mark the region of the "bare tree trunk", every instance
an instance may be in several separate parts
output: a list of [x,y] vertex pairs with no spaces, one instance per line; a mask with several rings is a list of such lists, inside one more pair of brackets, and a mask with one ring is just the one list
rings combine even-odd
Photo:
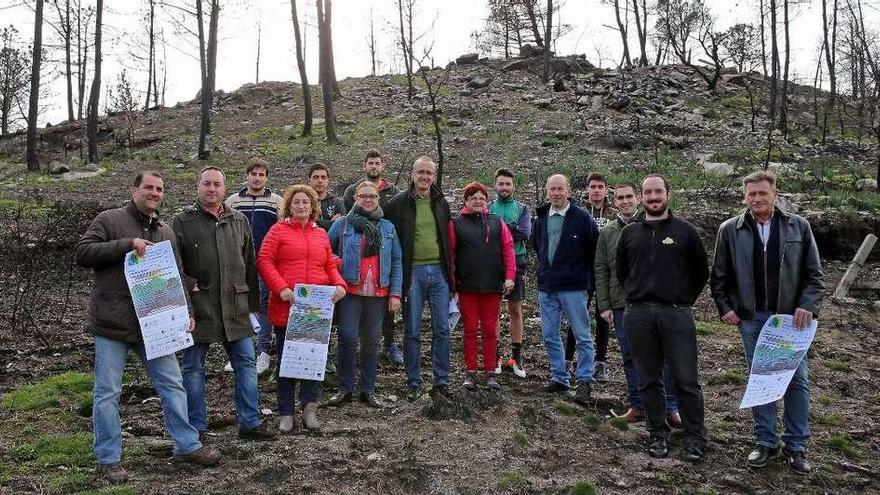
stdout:
[[147,111],[150,107],[151,92],[156,92],[155,83],[155,0],[148,0],[149,7],[148,22],[148,62],[147,85],[146,96],[145,100],[144,111]]
[[204,15],[203,11],[202,0],[195,0],[196,6],[196,15],[198,34],[201,83],[200,135],[199,133],[198,156],[199,159],[208,159],[207,141],[210,130],[210,106],[208,74],[208,67],[206,57],[206,43],[204,29]]
[[813,104],[814,124],[818,129],[819,125],[819,104],[818,102],[820,90],[820,80],[822,73],[822,61],[825,48],[824,43],[820,48],[817,60],[813,86]]
[[787,140],[788,126],[788,89],[789,79],[790,57],[790,32],[789,27],[790,23],[789,16],[789,0],[783,0],[784,19],[785,55],[783,79],[782,89],[780,101],[780,116],[779,127],[783,134],[783,138]]
[[304,115],[304,125],[302,133],[303,136],[308,136],[312,134],[313,116],[313,112],[310,89],[307,76],[305,63],[302,48],[302,43],[297,12],[296,0],[290,0],[291,6],[291,12],[294,29],[295,49],[298,69],[300,77],[303,97]]
[[[412,17],[409,18],[410,36],[408,41],[405,33],[403,0],[397,0],[399,19],[400,42],[402,48],[407,81],[407,97],[410,102],[414,96],[413,77],[413,64],[412,43]],[[411,17],[412,10],[411,5],[412,0],[406,0],[410,7],[409,12]]]
[[371,6],[370,13],[370,39],[369,44],[371,59],[371,76],[376,77],[376,57],[375,34],[374,29],[373,10]]
[[39,171],[39,163],[37,155],[37,125],[39,98],[40,75],[42,56],[42,36],[43,14],[44,0],[36,0],[34,36],[32,54],[31,85],[29,99],[29,105],[26,144],[26,149],[27,169],[31,171]]
[[97,163],[98,159],[97,127],[98,121],[98,112],[101,81],[102,53],[102,28],[103,0],[97,0],[96,12],[95,37],[95,51],[94,56],[95,62],[95,66],[88,104],[87,133],[88,141],[88,157],[90,163]]
[[[84,21],[82,18],[82,9],[78,13],[78,57],[79,61],[78,68],[78,89],[77,112],[77,119],[83,120],[83,111],[85,99],[85,93],[89,48],[88,19],[88,15]],[[81,52],[81,59],[79,56]]]
[[[326,59],[329,63],[329,67],[327,67],[327,73],[330,78],[332,92],[334,97],[341,97],[342,93],[337,80],[335,69],[334,55],[332,39],[332,0],[325,0],[324,10],[326,35],[327,42],[325,46],[327,51],[327,57]],[[412,33],[410,32],[410,39],[412,39]],[[410,22],[410,30],[413,29]],[[411,20],[411,12],[410,17]]]
[[332,69],[333,65],[332,52],[329,24],[330,18],[325,16],[325,11],[330,8],[331,0],[316,0],[319,32],[319,37],[321,49],[319,55],[322,61],[320,65],[323,72],[321,85],[324,107],[324,116],[326,139],[329,144],[334,144],[338,143],[336,131],[336,119],[333,98],[333,78]]
[[770,25],[771,37],[771,70],[770,93],[769,111],[770,129],[775,128],[777,121],[778,99],[779,53],[778,54],[776,11],[776,0],[770,0],[770,5],[771,21]]
[[766,43],[765,23],[764,0],[759,0],[759,15],[760,27],[761,49],[762,71],[763,77],[767,78],[768,73],[767,68]]
[[823,34],[823,45],[825,52],[825,60],[827,65],[830,88],[830,93],[824,107],[822,129],[822,139],[821,144],[825,147],[828,127],[828,120],[829,114],[833,114],[837,89],[836,86],[836,38],[837,28],[838,0],[834,0],[831,27],[831,39],[829,44],[829,31],[827,9],[827,0],[822,0]]
[[439,90],[448,75],[448,68],[443,77],[439,82],[433,83],[428,76],[426,70],[420,70],[420,73],[426,86],[431,107],[431,114],[434,131],[438,157],[435,183],[438,188],[442,190],[442,182],[443,182],[445,158],[443,150],[443,138],[437,106],[437,98]]
[[545,43],[545,41],[542,37],[537,22],[537,15],[534,8],[535,2],[527,0],[522,2],[524,6],[536,44],[540,47],[544,47],[549,50],[549,43]]
[[646,48],[647,42],[647,33],[648,29],[647,20],[648,12],[646,0],[633,0],[633,11],[636,24],[640,50],[640,56],[638,61],[638,65],[643,67],[648,65],[648,61]]
[[260,68],[261,46],[261,23],[258,22],[257,42],[256,61],[256,65],[255,84],[259,84],[260,79],[259,76]]
[[[616,21],[621,38],[623,50],[622,60],[622,64],[631,68],[632,64],[628,46],[628,27],[621,18],[619,0],[614,0],[613,3]],[[548,5],[548,8],[552,8],[552,5]],[[550,39],[548,35],[546,39]]]
[[70,0],[65,0],[64,5],[64,12],[62,13],[58,0],[54,0],[54,4],[59,18],[59,27],[58,31],[62,38],[62,42],[64,46],[65,64],[66,99],[68,115],[67,120],[70,122],[74,121],[73,98],[72,65],[71,59],[72,55],[72,34],[71,9]]
[[550,73],[550,50],[549,41],[552,37],[553,0],[547,0],[547,4],[545,29],[545,45],[543,55],[543,75],[542,79],[545,84],[549,81]]

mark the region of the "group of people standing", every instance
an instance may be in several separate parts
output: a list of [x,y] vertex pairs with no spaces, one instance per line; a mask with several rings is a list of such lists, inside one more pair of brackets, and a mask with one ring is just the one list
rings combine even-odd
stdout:
[[[708,442],[697,362],[697,342],[692,307],[710,277],[704,247],[696,228],[669,210],[670,187],[665,178],[649,174],[641,184],[616,184],[613,205],[607,203],[608,182],[598,173],[587,178],[591,193],[584,208],[572,196],[568,177],[556,174],[546,179],[546,202],[534,211],[514,198],[515,175],[501,167],[494,175],[494,201],[485,185],[475,181],[463,187],[461,212],[453,217],[448,201],[436,185],[436,165],[427,155],[414,160],[409,188],[401,191],[383,177],[384,163],[380,152],[371,149],[363,159],[364,176],[337,198],[329,188],[329,168],[319,163],[309,168],[307,184],[293,185],[281,197],[267,188],[269,163],[255,158],[248,163],[246,187],[226,198],[224,171],[210,165],[199,172],[197,200],[167,223],[158,216],[165,189],[160,173],[145,170],[133,180],[130,205],[100,213],[77,244],[77,263],[96,270],[88,323],[95,342],[94,450],[101,470],[111,482],[125,481],[118,405],[124,364],[129,349],[139,354],[161,399],[166,426],[174,442],[174,460],[208,466],[218,463],[221,453],[203,446],[207,424],[204,360],[212,342],[224,346],[234,375],[234,397],[241,439],[270,440],[277,435],[260,417],[257,376],[270,367],[273,335],[277,342],[276,372],[280,366],[288,316],[296,283],[336,286],[338,391],[325,403],[337,406],[357,398],[371,408],[384,406],[375,392],[379,356],[404,367],[409,401],[422,395],[421,336],[424,306],[430,311],[432,394],[450,393],[450,301],[457,298],[463,324],[464,388],[499,387],[498,376],[505,368],[524,379],[522,341],[527,245],[534,249],[542,334],[550,369],[548,392],[568,393],[576,403],[589,404],[595,382],[606,380],[605,350],[611,326],[620,343],[631,408],[621,417],[631,422],[645,420],[650,434],[649,455],[666,457],[670,427],[684,428],[683,460],[700,461]],[[775,208],[775,177],[761,171],[743,181],[748,211],[721,226],[711,278],[712,295],[725,323],[740,326],[748,362],[763,321],[775,313],[792,313],[799,328],[808,324],[818,310],[824,287],[816,246],[806,220]],[[143,255],[148,245],[165,240],[172,240],[192,313],[191,329],[195,344],[180,354],[147,360],[122,265],[128,250]],[[810,472],[803,450],[808,430],[808,385],[805,359],[785,397],[785,451],[795,471]],[[303,428],[320,429],[317,413],[321,382],[277,378],[278,433],[294,430],[294,395],[297,385]],[[757,446],[747,462],[757,468],[779,453],[775,405],[754,408]],[[511,354],[498,356],[499,313],[505,297],[510,319]],[[403,310],[402,356],[394,340],[393,315]],[[593,339],[589,308],[592,300],[605,330]],[[563,345],[562,317],[570,324],[569,344]],[[257,330],[257,352],[251,340]]]

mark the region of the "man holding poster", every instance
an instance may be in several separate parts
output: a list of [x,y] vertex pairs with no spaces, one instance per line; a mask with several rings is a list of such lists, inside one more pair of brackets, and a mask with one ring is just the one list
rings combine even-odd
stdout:
[[[824,294],[825,284],[818,251],[809,223],[802,217],[784,212],[775,206],[777,194],[775,176],[769,172],[754,172],[743,179],[745,212],[724,222],[719,228],[710,285],[711,293],[723,321],[740,329],[747,362],[751,366],[757,342],[766,321],[774,314],[792,315],[792,326],[798,329],[807,329],[818,312]],[[804,355],[784,395],[784,450],[789,466],[797,473],[808,474],[812,468],[805,456],[805,444],[809,435],[809,389],[807,359]],[[765,466],[770,458],[780,454],[780,443],[776,432],[777,408],[775,401],[752,408],[756,446],[747,459],[748,466],[758,468]]]
[[174,459],[206,466],[215,465],[221,458],[220,452],[203,448],[197,431],[187,420],[187,401],[177,360],[173,353],[147,360],[138,320],[124,273],[124,261],[128,252],[134,250],[138,256],[144,256],[147,246],[163,241],[175,243],[173,230],[157,216],[164,196],[164,184],[160,173],[145,170],[137,175],[130,190],[132,202],[127,206],[102,212],[92,222],[76,246],[76,261],[80,266],[94,269],[95,279],[90,298],[88,330],[93,334],[95,343],[95,376],[93,410],[94,450],[100,472],[112,483],[125,483],[128,474],[121,465],[122,439],[119,410],[123,373],[129,350],[133,350],[143,363],[160,399],[166,428],[174,443]]

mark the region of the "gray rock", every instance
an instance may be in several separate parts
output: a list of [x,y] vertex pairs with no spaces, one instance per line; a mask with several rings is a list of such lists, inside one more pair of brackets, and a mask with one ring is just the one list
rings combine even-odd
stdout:
[[619,134],[615,134],[612,138],[612,142],[614,145],[616,147],[623,150],[630,150],[634,147],[636,142],[634,137],[632,135],[624,133]]
[[628,95],[620,93],[616,93],[609,96],[606,101],[606,105],[610,108],[619,111],[624,109],[630,105],[631,99]]
[[466,86],[473,88],[482,88],[487,87],[491,83],[492,79],[491,77],[482,75],[478,75],[469,80]]
[[526,69],[529,65],[529,60],[525,59],[517,59],[519,60],[514,60],[502,65],[501,69],[505,71],[522,70]]
[[590,107],[590,111],[594,113],[598,112],[601,110],[603,101],[602,97],[598,95],[592,97],[592,99]]
[[796,173],[798,170],[797,164],[792,163],[768,162],[768,170],[776,174],[783,174]]
[[457,144],[465,144],[469,143],[469,139],[468,138],[460,137],[456,136],[453,140],[454,143]]
[[465,64],[474,64],[479,61],[479,57],[478,53],[467,53],[456,58],[455,62],[460,65]]
[[588,96],[580,96],[576,101],[576,105],[581,106],[588,106],[592,103],[592,98]]
[[69,167],[65,164],[57,160],[52,160],[48,166],[48,170],[49,174],[56,175],[64,174],[70,171]]
[[859,191],[877,191],[878,187],[877,181],[876,179],[864,178],[856,181],[855,185],[855,189]]
[[876,301],[873,301],[871,305],[872,310],[875,312],[880,312],[880,300]]
[[[524,44],[520,49],[519,54],[520,58],[527,58],[543,56],[545,51],[544,48],[536,46],[529,44]],[[551,56],[554,54],[551,52]]]
[[63,173],[58,176],[62,181],[71,181],[93,177],[97,176],[102,174],[105,170],[104,168],[100,168],[96,171],[75,171]]
[[450,127],[461,127],[465,125],[464,121],[456,119],[451,119],[447,121],[447,125]]
[[356,120],[348,119],[339,119],[338,121],[337,119],[337,124],[343,126],[347,126],[356,125],[357,121]]
[[461,107],[458,112],[458,116],[464,118],[470,117],[474,115],[474,109],[470,107]]
[[703,165],[703,170],[706,175],[722,177],[727,176],[732,176],[735,172],[735,168],[731,165],[727,163],[721,162],[704,162]]
[[552,99],[550,98],[541,98],[539,99],[535,99],[532,103],[539,108],[546,109],[550,108],[552,104]]

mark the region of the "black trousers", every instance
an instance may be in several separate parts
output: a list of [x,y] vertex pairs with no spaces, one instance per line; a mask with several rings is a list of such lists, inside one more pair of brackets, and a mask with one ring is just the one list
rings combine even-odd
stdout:
[[380,354],[385,351],[390,346],[394,343],[394,313],[390,312],[386,312],[385,316],[383,320],[382,332],[384,344],[383,348],[380,350]]
[[670,430],[665,420],[666,409],[665,393],[662,379],[665,359],[674,378],[684,430],[684,445],[704,448],[708,441],[704,420],[705,413],[703,396],[699,380],[695,325],[692,308],[665,304],[636,303],[627,305],[624,316],[624,327],[629,339],[631,354],[636,368],[641,378],[639,390],[645,410],[647,427],[652,437],[668,439]]

